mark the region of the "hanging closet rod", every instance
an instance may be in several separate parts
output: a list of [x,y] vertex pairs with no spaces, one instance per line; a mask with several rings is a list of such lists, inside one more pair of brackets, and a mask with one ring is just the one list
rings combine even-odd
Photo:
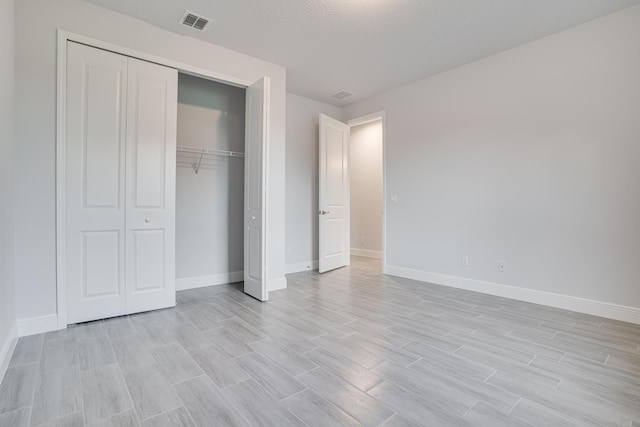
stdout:
[[232,157],[245,157],[245,153],[233,151],[214,149],[208,149],[198,148],[183,146],[177,146],[177,152],[196,154],[205,155],[214,155]]
[[197,175],[201,168],[207,169],[216,167],[216,165],[209,162],[214,161],[217,159],[211,159],[209,156],[235,157],[244,158],[246,154],[239,152],[214,149],[209,149],[181,146],[176,146],[177,156],[177,166],[190,166]]

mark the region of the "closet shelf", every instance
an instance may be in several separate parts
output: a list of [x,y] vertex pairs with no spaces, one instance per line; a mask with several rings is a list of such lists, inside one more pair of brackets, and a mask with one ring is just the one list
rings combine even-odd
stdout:
[[216,162],[220,160],[220,157],[224,158],[229,157],[245,158],[245,153],[233,151],[214,149],[208,149],[183,146],[176,146],[177,156],[177,167],[191,167],[197,175],[201,168],[208,169],[216,167]]

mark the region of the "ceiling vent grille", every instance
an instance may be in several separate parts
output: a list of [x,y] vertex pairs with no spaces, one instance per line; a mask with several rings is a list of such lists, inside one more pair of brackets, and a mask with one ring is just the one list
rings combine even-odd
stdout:
[[181,23],[184,25],[201,31],[204,30],[207,25],[210,21],[210,19],[196,14],[187,10],[181,20]]
[[339,100],[344,100],[351,97],[355,95],[355,93],[344,90],[341,90],[329,96],[332,98]]

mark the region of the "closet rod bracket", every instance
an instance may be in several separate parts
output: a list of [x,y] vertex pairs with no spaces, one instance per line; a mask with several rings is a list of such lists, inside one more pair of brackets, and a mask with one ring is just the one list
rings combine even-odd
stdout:
[[202,161],[204,154],[204,152],[201,152],[200,155],[199,159],[197,163],[198,164],[194,163],[193,162],[192,167],[196,175],[197,175],[200,169],[201,163],[202,165]]

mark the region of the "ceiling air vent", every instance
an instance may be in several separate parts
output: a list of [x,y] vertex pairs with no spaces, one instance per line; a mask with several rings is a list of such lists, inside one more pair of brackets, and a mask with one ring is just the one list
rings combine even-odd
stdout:
[[202,31],[210,21],[210,19],[193,13],[187,10],[181,20],[182,24],[195,29]]
[[345,90],[341,90],[329,96],[332,98],[339,100],[344,100],[351,97],[355,95],[353,92],[350,92]]

